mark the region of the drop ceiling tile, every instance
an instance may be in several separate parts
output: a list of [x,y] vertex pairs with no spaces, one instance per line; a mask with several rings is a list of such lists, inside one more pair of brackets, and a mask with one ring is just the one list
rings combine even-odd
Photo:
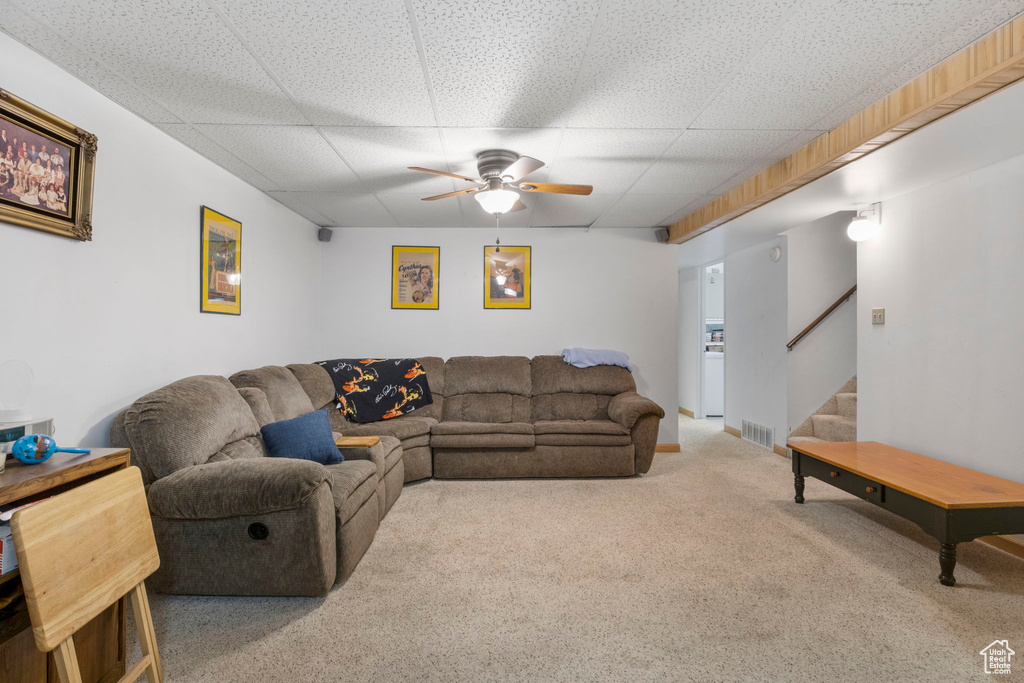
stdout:
[[875,81],[864,90],[814,123],[813,127],[828,130],[836,127],[854,115],[912,80],[932,67],[989,32],[1018,16],[1024,9],[1024,4],[1019,0],[1001,0],[994,3],[984,11],[968,20],[887,75]]
[[[476,164],[476,157],[479,152],[489,149],[508,149],[521,155],[530,156],[549,164],[556,158],[562,134],[561,129],[553,128],[446,128],[442,131],[449,167],[452,172],[474,177],[478,175]],[[543,167],[528,177],[535,181],[542,181],[547,177],[548,167]]]
[[704,194],[759,160],[769,159],[776,148],[801,132],[790,131],[686,130],[660,160],[653,164],[629,192],[639,194]]
[[532,214],[530,226],[586,226],[591,224],[615,202],[622,195],[614,194],[593,194],[588,196],[544,194],[538,198],[537,205]]
[[201,133],[189,124],[155,124],[161,129],[184,144],[222,167],[237,177],[264,191],[280,190],[278,185],[220,146]]
[[432,126],[436,123],[405,4],[399,0],[307,0],[301,3],[242,0],[217,0],[226,16],[276,76],[283,82],[312,122],[319,125],[390,126]]
[[11,2],[0,2],[0,14],[3,24],[0,29],[34,50],[122,106],[153,123],[180,122],[178,118],[126,81],[99,64],[65,41],[52,39],[52,31]]
[[260,126],[208,125],[197,126],[202,133],[277,184],[280,189],[292,191],[339,191],[358,192],[364,189],[359,180],[319,132],[314,127],[284,126]]
[[418,166],[446,171],[447,167],[439,132],[437,128],[393,127],[330,127],[322,129],[331,143],[359,176],[370,190],[376,193],[419,193],[423,195],[439,194],[473,186],[463,181],[454,181],[450,178],[408,170],[408,166]]
[[[463,219],[463,225],[468,228],[495,228],[495,215],[485,212],[472,195],[465,195],[458,198]],[[527,193],[520,193],[522,201],[526,204],[527,208],[520,211],[507,213],[500,216],[500,227],[528,227],[531,223],[531,217],[538,202],[538,197]]]
[[319,226],[329,226],[334,225],[334,222],[311,208],[303,201],[302,196],[305,193],[294,192],[272,191],[267,193],[285,206],[301,216]]
[[183,120],[192,122],[243,123],[306,123],[304,117],[207,3],[197,0],[92,0],[80,3],[63,0],[33,0],[21,6],[55,35],[77,47],[97,62],[116,72]]
[[397,223],[373,194],[367,193],[327,192],[291,192],[292,200],[300,202],[305,206],[329,219],[328,226],[337,227],[397,227]]
[[458,200],[454,198],[432,201],[422,201],[421,194],[401,194],[390,193],[379,194],[378,198],[402,227],[462,227],[463,223]]
[[686,127],[708,99],[720,88],[723,82],[753,54],[766,36],[779,25],[797,0],[770,0],[759,2],[739,0],[607,0],[591,41],[591,52],[579,76],[578,98],[571,105],[568,121],[570,126],[678,128]]
[[670,226],[674,223],[682,219],[715,199],[717,195],[699,195],[687,204],[674,213],[668,216],[660,222],[663,225]]
[[991,0],[936,0],[932,2],[894,2],[890,0],[805,0],[790,16],[782,30],[775,33],[767,43],[696,119],[692,125],[703,128],[809,128],[826,114],[940,39],[954,27],[967,21],[991,5]]
[[692,202],[701,195],[669,194],[625,194],[593,223],[594,228],[648,228],[666,224],[666,218]]
[[564,135],[555,161],[551,166],[547,181],[554,183],[587,184],[594,186],[597,193],[610,193],[623,192],[631,186],[679,135],[681,131],[626,129],[622,130],[602,129],[567,129]]
[[709,194],[716,195],[723,194],[793,153],[805,145],[823,134],[823,131],[814,130],[812,131],[799,131],[766,155],[742,169],[714,188],[710,190]]
[[600,0],[551,1],[547,0],[446,0],[411,0],[443,126],[541,127],[558,125],[572,95],[574,83],[584,57]]

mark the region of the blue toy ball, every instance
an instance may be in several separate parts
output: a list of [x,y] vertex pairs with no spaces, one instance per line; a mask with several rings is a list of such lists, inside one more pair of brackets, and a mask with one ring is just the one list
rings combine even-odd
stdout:
[[34,434],[21,437],[14,442],[12,449],[12,453],[15,459],[26,464],[39,464],[45,461],[56,452],[61,452],[85,454],[90,453],[90,449],[76,448],[58,448],[53,438],[43,434]]

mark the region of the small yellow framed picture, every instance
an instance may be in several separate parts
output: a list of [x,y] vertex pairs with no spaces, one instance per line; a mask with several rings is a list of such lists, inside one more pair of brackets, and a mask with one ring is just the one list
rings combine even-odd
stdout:
[[237,315],[241,314],[241,223],[207,207],[201,206],[201,312]]
[[484,308],[523,309],[531,309],[531,246],[505,246],[485,246],[484,283]]
[[392,309],[439,309],[439,247],[419,246],[392,246]]

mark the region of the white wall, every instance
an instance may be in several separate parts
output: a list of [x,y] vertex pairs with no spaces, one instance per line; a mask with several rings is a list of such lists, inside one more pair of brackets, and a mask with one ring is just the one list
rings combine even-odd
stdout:
[[[31,408],[36,416],[55,416],[59,444],[105,445],[110,417],[142,394],[184,376],[203,373],[224,374],[264,364],[314,360],[318,350],[319,249],[312,224],[114,103],[7,36],[0,34],[0,62],[18,67],[5,69],[3,88],[99,136],[91,243],[82,243],[9,224],[0,224],[0,256],[3,266],[0,305],[0,360],[19,358],[31,364],[37,379]],[[199,216],[202,203],[243,222],[241,317],[199,313]]]
[[[627,353],[634,364],[638,391],[660,404],[668,416],[661,424],[659,443],[677,443],[678,313],[676,251],[656,241],[652,230],[629,229],[501,229],[501,242],[507,245],[532,245],[532,310],[483,309],[483,246],[493,244],[494,229],[435,228],[391,229],[340,228],[322,250],[323,298],[322,354],[327,357],[374,355],[392,356],[523,355],[560,354],[563,348],[574,346],[614,349]],[[390,310],[391,249],[392,245],[440,246],[439,310]]]
[[[1017,429],[1020,422],[1024,381],[1024,182],[1024,155],[884,202],[882,236],[858,245],[858,300],[859,440],[875,440],[1024,483],[1024,452]],[[886,308],[886,324],[871,325],[871,307]]]
[[699,362],[703,348],[699,343],[700,335],[704,327],[700,319],[699,282],[699,268],[680,269],[678,274],[679,288],[679,406],[695,413],[698,408]]
[[[840,212],[786,232],[788,249],[788,313],[787,340],[793,338],[857,282],[857,246],[846,234],[853,212]],[[788,355],[788,434],[822,405],[857,372],[857,323],[856,294],[843,304],[798,343]]]
[[[725,424],[740,430],[744,419],[775,428],[775,443],[784,446],[787,434],[787,282],[787,238],[781,237],[726,257],[725,308],[726,351],[725,358]],[[782,248],[782,258],[777,262],[770,261],[769,252],[774,245]]]

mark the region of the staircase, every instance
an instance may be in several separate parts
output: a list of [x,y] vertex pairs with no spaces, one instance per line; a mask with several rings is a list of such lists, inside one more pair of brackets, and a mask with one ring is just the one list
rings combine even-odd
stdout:
[[820,408],[789,435],[788,443],[825,442],[857,441],[856,419],[857,415],[857,378],[853,377]]

